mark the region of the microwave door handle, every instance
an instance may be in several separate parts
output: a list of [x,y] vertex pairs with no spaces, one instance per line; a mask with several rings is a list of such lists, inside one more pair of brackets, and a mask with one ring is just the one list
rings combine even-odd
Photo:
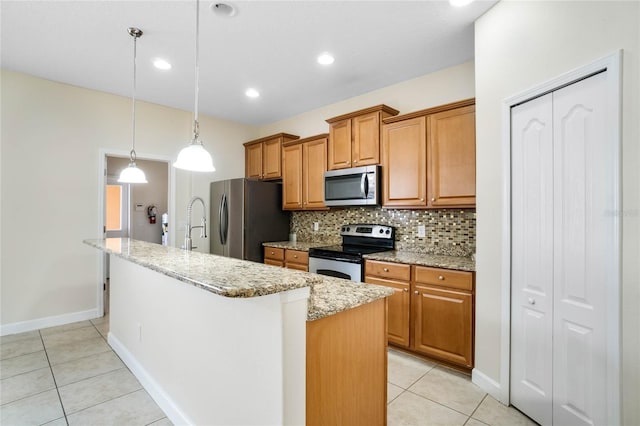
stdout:
[[361,179],[360,187],[362,196],[363,198],[367,198],[368,186],[367,177],[367,173],[363,173]]

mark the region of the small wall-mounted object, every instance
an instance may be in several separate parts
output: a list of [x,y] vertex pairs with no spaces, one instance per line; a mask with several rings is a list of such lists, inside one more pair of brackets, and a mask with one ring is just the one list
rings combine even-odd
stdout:
[[136,203],[134,207],[134,210],[137,212],[141,212],[145,210],[144,204],[142,203]]
[[147,215],[149,219],[149,223],[152,224],[156,224],[157,208],[155,205],[149,205],[147,208]]

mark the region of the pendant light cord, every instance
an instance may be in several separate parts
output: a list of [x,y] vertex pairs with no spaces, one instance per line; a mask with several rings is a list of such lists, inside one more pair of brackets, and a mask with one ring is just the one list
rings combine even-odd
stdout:
[[130,153],[131,162],[135,162],[136,158],[135,146],[136,126],[136,84],[137,78],[136,68],[137,48],[136,50],[138,34],[132,34],[134,39],[133,58],[133,85],[132,108],[132,149]]
[[199,136],[198,106],[199,102],[199,0],[196,0],[196,23],[195,46],[195,96],[194,119],[194,126],[193,130],[194,134],[194,138],[193,143],[198,142]]

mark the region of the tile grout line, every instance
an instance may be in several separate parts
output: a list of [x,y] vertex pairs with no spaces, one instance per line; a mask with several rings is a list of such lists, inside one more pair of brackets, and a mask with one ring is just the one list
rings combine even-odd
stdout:
[[52,367],[47,350],[42,334],[38,329],[38,333],[42,342],[43,347],[47,360],[54,384],[63,413],[64,418],[67,425],[68,426],[69,424],[65,408],[61,398],[60,393],[55,376],[53,372]]
[[[485,400],[489,394],[487,393],[485,393],[485,395],[482,399],[478,404],[471,414],[470,417],[471,419],[475,413],[481,405]],[[476,419],[474,418],[474,420],[478,420]]]
[[[143,391],[146,393],[146,390],[141,386],[140,388],[109,399],[84,408],[79,410],[72,413],[70,413],[70,415],[74,415],[98,406],[115,400],[132,394],[136,392]],[[166,413],[165,416],[166,418]]]
[[[405,391],[408,392],[414,395],[437,404],[443,407],[447,408],[465,416],[470,417],[471,417],[477,408],[477,406],[471,414],[464,413],[459,410],[446,405],[443,403],[436,401],[432,399],[416,393],[415,392],[408,389]],[[485,395],[480,402],[481,403],[484,399],[487,396]]]

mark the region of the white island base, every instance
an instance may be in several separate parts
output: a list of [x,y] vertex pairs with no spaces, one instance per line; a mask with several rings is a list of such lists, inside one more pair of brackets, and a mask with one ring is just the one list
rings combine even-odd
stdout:
[[305,333],[309,288],[305,287],[259,297],[239,298],[224,297],[183,282],[116,256],[111,256],[111,302],[109,343],[174,424],[215,425],[254,425],[269,424],[300,425],[305,423]]

